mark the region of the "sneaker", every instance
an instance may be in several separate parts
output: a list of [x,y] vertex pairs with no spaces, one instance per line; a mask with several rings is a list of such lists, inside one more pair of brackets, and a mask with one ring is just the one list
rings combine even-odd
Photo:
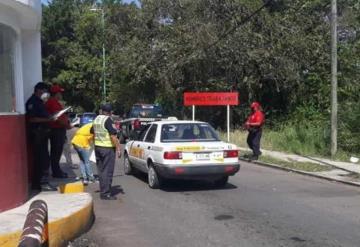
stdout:
[[83,185],[87,186],[89,183],[89,181],[87,180],[83,180]]
[[57,191],[57,188],[53,186],[48,183],[44,183],[46,184],[41,184],[40,187],[41,187],[41,191]]
[[257,160],[258,160],[258,156],[256,155],[254,155],[248,158],[252,161]]

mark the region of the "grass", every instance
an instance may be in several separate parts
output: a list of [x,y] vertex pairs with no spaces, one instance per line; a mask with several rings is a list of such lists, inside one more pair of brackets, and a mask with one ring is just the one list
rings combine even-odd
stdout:
[[275,164],[282,167],[287,168],[303,171],[308,172],[321,172],[328,171],[332,170],[332,167],[309,162],[288,161],[286,161],[268,156],[261,156],[259,160],[266,163]]
[[[265,129],[263,131],[261,142],[261,148],[267,150],[277,151],[307,156],[330,158],[328,145],[328,141],[324,138],[324,134],[321,134],[321,129],[308,129],[306,128],[302,129],[294,127],[287,127],[280,131]],[[246,141],[248,133],[247,131],[239,130],[235,130],[230,133],[230,142],[242,147],[248,147]],[[349,162],[350,156],[360,157],[360,154],[350,154],[341,150],[337,154],[333,160],[337,160]],[[220,136],[222,140],[227,140],[227,132],[219,132]]]
[[[301,162],[293,160],[291,161],[286,161],[282,159],[280,159],[265,155],[261,155],[258,160],[265,163],[274,164],[284,168],[288,168],[296,170],[298,170],[306,172],[320,172],[329,171],[333,169],[331,166],[323,165],[311,162]],[[247,155],[251,155],[251,152],[246,152],[241,156]]]
[[348,176],[354,179],[360,179],[360,174],[358,173],[351,172]]

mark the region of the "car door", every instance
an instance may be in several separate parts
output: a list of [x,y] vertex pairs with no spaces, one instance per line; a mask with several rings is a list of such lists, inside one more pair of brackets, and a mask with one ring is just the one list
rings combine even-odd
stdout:
[[142,144],[146,134],[149,128],[149,126],[146,126],[139,135],[139,136],[136,140],[132,141],[132,142],[129,148],[129,158],[135,167],[141,170],[143,168],[141,164],[143,159],[144,159],[144,149],[141,147],[143,146]]
[[140,162],[141,166],[141,170],[147,171],[147,160],[152,151],[151,149],[152,149],[153,144],[154,144],[157,131],[157,124],[152,124],[149,129],[146,135],[144,140],[140,145],[141,149],[144,151],[144,155]]

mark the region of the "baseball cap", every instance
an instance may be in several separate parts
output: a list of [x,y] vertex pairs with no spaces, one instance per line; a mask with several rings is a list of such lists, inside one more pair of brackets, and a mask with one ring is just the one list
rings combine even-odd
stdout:
[[48,90],[49,88],[49,87],[46,83],[42,82],[38,82],[35,86],[34,89],[37,90]]
[[256,109],[261,107],[260,103],[258,102],[253,102],[250,107],[253,109]]
[[111,104],[107,103],[105,105],[104,103],[101,107],[101,109],[102,111],[110,113],[112,111],[112,107]]
[[56,84],[55,84],[51,86],[50,91],[51,93],[55,93],[64,92],[64,89],[58,85]]

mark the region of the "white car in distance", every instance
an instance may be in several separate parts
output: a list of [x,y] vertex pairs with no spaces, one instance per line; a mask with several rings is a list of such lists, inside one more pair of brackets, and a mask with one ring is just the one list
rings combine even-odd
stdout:
[[182,120],[170,121],[165,120],[152,123],[145,127],[136,140],[132,140],[126,143],[124,155],[124,164],[125,174],[129,175],[136,169],[148,174],[148,183],[151,188],[155,189],[161,187],[162,183],[165,179],[203,179],[212,180],[216,186],[224,186],[228,183],[228,178],[240,170],[239,157],[239,152],[236,145],[224,142],[220,140],[216,132],[208,123],[197,121],[186,121]]

